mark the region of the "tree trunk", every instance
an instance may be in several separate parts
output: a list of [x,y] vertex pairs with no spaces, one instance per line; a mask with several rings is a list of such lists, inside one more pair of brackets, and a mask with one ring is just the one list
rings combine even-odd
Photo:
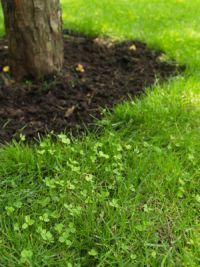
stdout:
[[41,79],[45,77],[61,70],[63,62],[63,45],[62,32],[61,9],[59,0],[1,0],[4,13],[5,25],[9,45],[9,56],[11,71],[16,80],[20,80],[27,78]]

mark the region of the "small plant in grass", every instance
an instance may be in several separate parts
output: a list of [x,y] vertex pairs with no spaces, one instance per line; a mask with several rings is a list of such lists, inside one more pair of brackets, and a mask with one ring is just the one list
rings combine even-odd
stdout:
[[48,230],[44,228],[41,226],[40,225],[37,229],[37,231],[40,235],[42,240],[48,242],[48,243],[52,243],[54,242],[54,238],[52,233]]
[[11,206],[6,206],[6,208],[5,209],[8,216],[12,215],[15,210],[15,208]]
[[24,264],[29,264],[31,259],[33,255],[33,252],[32,251],[28,249],[24,249],[23,251],[22,249],[21,255],[20,262]]
[[25,217],[25,221],[23,225],[22,224],[22,229],[26,229],[31,226],[35,223],[35,220],[31,219],[31,216],[30,215],[26,215]]

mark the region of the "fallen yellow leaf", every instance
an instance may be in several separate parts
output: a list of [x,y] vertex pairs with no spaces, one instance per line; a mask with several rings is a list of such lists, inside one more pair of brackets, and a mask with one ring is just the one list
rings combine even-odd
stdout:
[[134,44],[130,46],[129,49],[130,50],[136,51],[135,50],[137,49],[135,45]]
[[76,69],[77,72],[83,72],[81,73],[85,72],[85,70],[82,64],[77,64]]
[[10,72],[10,66],[4,66],[3,68],[3,72],[6,73]]

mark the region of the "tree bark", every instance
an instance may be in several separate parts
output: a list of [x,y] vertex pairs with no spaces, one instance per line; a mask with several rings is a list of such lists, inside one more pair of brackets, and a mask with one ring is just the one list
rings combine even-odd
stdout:
[[7,34],[9,50],[9,56],[11,71],[16,80],[21,80],[27,78],[41,79],[47,76],[60,71],[62,69],[63,61],[63,47],[62,30],[61,11],[60,0],[1,0],[4,13],[6,33]]

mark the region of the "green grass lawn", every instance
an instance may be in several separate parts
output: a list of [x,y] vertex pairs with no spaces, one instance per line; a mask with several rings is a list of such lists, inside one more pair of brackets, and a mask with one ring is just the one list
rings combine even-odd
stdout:
[[124,0],[92,0],[63,0],[64,23],[66,27],[92,34],[96,33],[111,36],[117,39],[131,38],[145,41],[151,46],[164,50],[168,56],[175,58],[178,63],[187,65],[186,73],[162,85],[157,84],[142,97],[116,106],[113,112],[106,114],[104,119],[98,123],[102,129],[101,134],[89,133],[85,136],[77,138],[69,138],[64,135],[59,135],[54,143],[48,138],[30,147],[23,142],[0,146],[0,266],[62,267],[95,266],[101,267],[114,266],[127,267],[138,266],[180,266],[197,267],[200,262],[200,223],[199,219],[200,203],[200,188],[199,183],[200,169],[200,17],[197,12],[200,8],[200,1],[172,0],[142,0],[138,1]]

